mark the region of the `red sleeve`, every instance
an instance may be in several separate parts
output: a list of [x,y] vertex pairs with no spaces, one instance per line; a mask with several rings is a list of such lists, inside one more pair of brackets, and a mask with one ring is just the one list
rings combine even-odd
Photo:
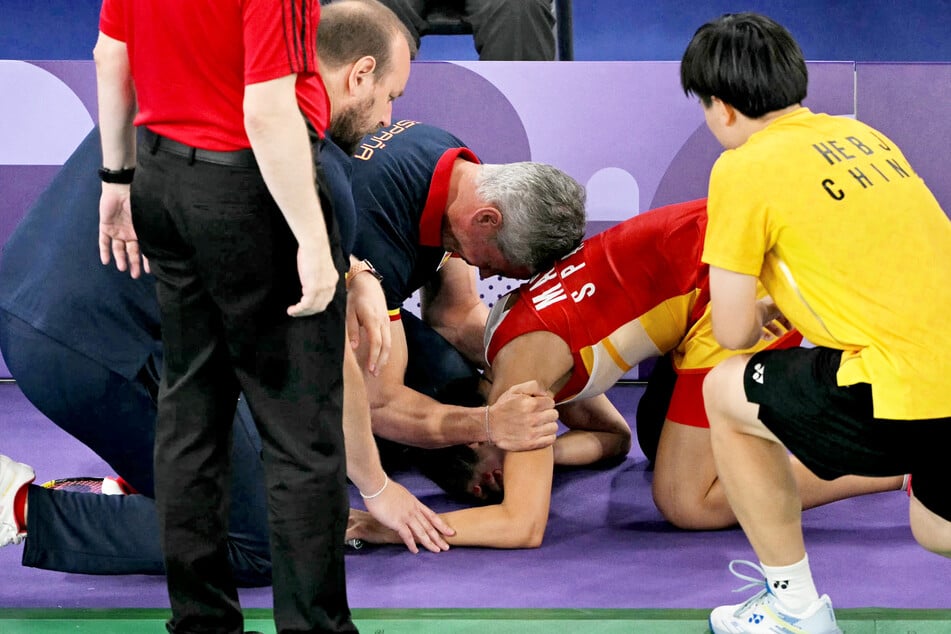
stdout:
[[116,40],[124,42],[127,40],[125,29],[125,11],[124,0],[104,0],[100,13],[99,26],[99,31]]
[[318,74],[316,33],[320,16],[320,0],[244,0],[245,84],[260,83],[293,74]]

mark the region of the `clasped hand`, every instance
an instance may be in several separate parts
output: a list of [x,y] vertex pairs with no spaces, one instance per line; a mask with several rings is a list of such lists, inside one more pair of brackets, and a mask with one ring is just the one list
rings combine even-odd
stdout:
[[505,391],[489,409],[489,437],[494,444],[507,451],[524,451],[538,449],[552,445],[555,441],[558,430],[558,415],[553,398],[537,381],[534,380],[515,385]]

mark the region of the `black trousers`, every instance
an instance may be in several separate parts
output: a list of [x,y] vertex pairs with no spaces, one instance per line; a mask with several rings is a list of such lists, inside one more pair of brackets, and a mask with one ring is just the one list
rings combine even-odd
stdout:
[[239,392],[243,390],[262,439],[273,575],[274,617],[279,632],[354,632],[346,595],[343,545],[348,511],[342,421],[342,363],[345,316],[344,260],[329,200],[321,197],[340,280],[333,302],[321,314],[304,318],[287,317],[286,308],[299,300],[301,289],[296,267],[297,244],[256,167],[231,167],[192,160],[140,143],[132,200],[135,229],[157,281],[165,364],[160,384],[155,442],[155,479],[156,499],[172,612],[170,632],[242,632],[243,621],[227,552],[228,489],[232,424]]

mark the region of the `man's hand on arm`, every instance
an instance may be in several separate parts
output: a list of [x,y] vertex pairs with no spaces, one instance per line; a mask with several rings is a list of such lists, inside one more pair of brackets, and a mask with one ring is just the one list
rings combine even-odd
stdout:
[[558,414],[551,396],[537,381],[533,380],[515,385],[505,391],[494,404],[487,408],[486,439],[506,451],[524,451],[538,449],[550,446],[555,442],[558,429]]
[[404,444],[425,448],[435,448],[490,440],[506,450],[526,450],[549,446],[554,442],[557,431],[557,414],[550,395],[533,382],[514,386],[503,394],[498,402],[489,407],[487,427],[485,406],[467,407],[443,404],[402,384],[402,373],[405,369],[405,338],[394,336],[393,353],[390,361],[378,377],[365,375],[370,396],[373,430],[376,435]]
[[556,335],[542,330],[519,335],[500,349],[494,358],[492,368],[493,380],[487,402],[493,404],[489,411],[492,441],[506,451],[524,451],[548,447],[554,443],[558,429],[558,412],[554,407],[551,388],[567,377],[572,365],[572,357],[567,344]]
[[344,351],[344,398],[343,425],[345,441],[348,476],[358,488],[367,508],[380,525],[393,530],[412,552],[417,553],[417,542],[435,553],[449,548],[443,535],[452,535],[453,531],[432,511],[420,502],[406,489],[389,478],[382,468],[376,443],[371,431],[366,389],[361,372],[354,353],[350,348]]
[[[450,549],[445,537],[455,533],[439,515],[423,504],[411,493],[400,484],[387,478],[383,487],[376,496],[373,491],[363,499],[370,514],[379,525],[378,532],[383,535],[382,529],[388,529],[414,553],[418,553],[417,542],[432,552],[439,552]],[[347,539],[351,538],[348,531]]]

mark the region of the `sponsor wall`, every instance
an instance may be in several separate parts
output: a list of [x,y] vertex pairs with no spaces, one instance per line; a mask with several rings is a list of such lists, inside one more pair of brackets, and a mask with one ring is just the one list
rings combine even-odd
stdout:
[[[418,120],[448,129],[469,144],[484,162],[542,161],[565,170],[588,188],[589,234],[650,208],[706,195],[708,171],[721,149],[707,129],[697,99],[687,98],[679,87],[678,62],[586,62],[564,63],[501,62],[415,62],[406,94],[394,105],[394,120]],[[89,61],[36,61],[0,60],[0,246],[81,140],[89,133],[97,117],[94,64]],[[856,117],[880,129],[902,148],[915,170],[928,183],[946,211],[951,211],[951,125],[951,63],[894,63],[810,62],[810,92],[805,104],[816,111]],[[496,278],[482,281],[479,288],[489,304],[518,282]],[[0,359],[0,377],[10,375]],[[89,249],[98,248],[92,235]],[[406,307],[416,309],[415,299]]]

